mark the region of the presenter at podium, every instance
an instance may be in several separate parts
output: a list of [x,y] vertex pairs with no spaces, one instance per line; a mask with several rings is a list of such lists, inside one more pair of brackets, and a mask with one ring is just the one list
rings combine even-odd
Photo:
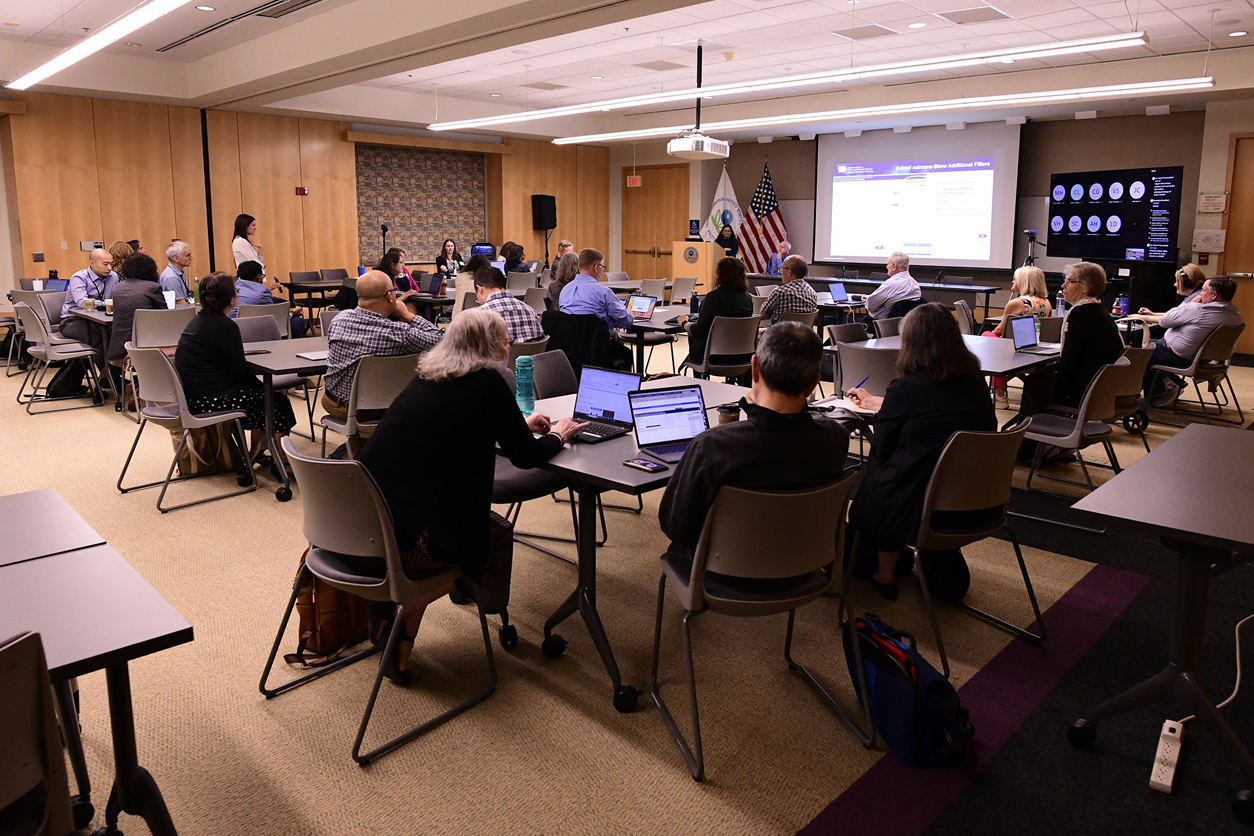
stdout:
[[726,256],[734,258],[739,258],[739,245],[730,224],[725,224],[722,228],[719,235],[714,241],[723,248]]

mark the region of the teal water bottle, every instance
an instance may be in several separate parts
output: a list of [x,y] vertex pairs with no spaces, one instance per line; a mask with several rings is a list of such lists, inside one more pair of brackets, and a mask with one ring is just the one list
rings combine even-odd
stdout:
[[515,376],[516,380],[516,402],[521,412],[525,415],[530,415],[534,410],[533,365],[533,358],[529,355],[523,355],[516,358]]

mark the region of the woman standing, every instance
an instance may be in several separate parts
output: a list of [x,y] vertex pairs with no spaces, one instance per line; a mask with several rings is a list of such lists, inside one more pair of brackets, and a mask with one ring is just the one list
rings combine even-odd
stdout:
[[246,261],[254,261],[265,267],[262,246],[253,242],[251,236],[256,234],[256,220],[253,216],[246,214],[239,214],[235,220],[232,247],[236,268]]
[[446,279],[452,279],[460,272],[464,263],[461,254],[457,251],[455,242],[451,239],[446,239],[442,245],[440,254],[435,258],[436,270]]
[[[1013,275],[1011,289],[1012,297],[1005,306],[1002,318],[996,327],[985,335],[1002,338],[1011,317],[1030,315],[1038,319],[1051,316],[1052,307],[1047,297],[1047,288],[1043,271],[1034,266],[1024,266],[1017,269]],[[992,381],[994,392],[994,403],[996,408],[1007,408],[1009,404],[1006,389],[1007,377],[993,376]]]
[[739,254],[739,245],[730,224],[726,224],[722,228],[718,237],[715,242],[725,250],[725,256],[733,258],[738,258]]
[[[688,315],[681,315],[677,321],[687,331],[689,348],[688,362],[700,365],[704,362],[706,342],[715,317],[748,317],[753,315],[753,302],[748,290],[746,268],[742,261],[730,256],[720,259],[716,266],[715,286],[701,301],[697,320],[690,323]],[[719,361],[728,364],[742,362],[744,358],[719,357]]]

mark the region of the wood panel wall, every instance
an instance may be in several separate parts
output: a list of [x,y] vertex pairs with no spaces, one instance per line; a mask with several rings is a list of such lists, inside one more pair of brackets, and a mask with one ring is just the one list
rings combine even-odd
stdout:
[[545,250],[543,230],[532,229],[531,195],[548,194],[556,198],[557,226],[549,236],[549,257],[556,253],[557,242],[563,238],[571,240],[577,248],[594,247],[606,253],[609,242],[609,150],[590,146],[559,146],[540,141],[509,139],[505,142],[515,150],[513,154],[487,157],[488,229],[491,240],[498,245],[509,239],[523,245],[528,258],[543,258]]

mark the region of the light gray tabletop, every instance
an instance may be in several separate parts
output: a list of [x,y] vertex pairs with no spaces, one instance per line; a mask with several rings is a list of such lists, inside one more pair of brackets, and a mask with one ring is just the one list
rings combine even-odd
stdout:
[[[608,287],[617,293],[629,293],[640,288],[640,281],[615,281],[606,283]],[[667,280],[665,287],[669,290],[673,288],[673,281]]]
[[[981,371],[986,374],[999,375],[1016,374],[1057,361],[1059,351],[1048,354],[1037,354],[1014,351],[1013,340],[967,335],[962,335],[965,345],[979,360]],[[901,346],[901,336],[895,336],[868,340],[858,344],[860,347],[899,350]],[[833,352],[837,350],[835,346],[827,346],[824,350]]]
[[681,304],[672,306],[655,306],[652,317],[647,320],[634,320],[631,326],[625,330],[646,332],[678,333],[683,331],[683,327],[675,323],[668,323],[667,320],[682,314],[690,314],[690,306]]
[[[662,471],[650,473],[625,466],[622,462],[641,456],[633,432],[623,436],[594,444],[578,442],[567,444],[563,450],[541,467],[569,478],[573,481],[591,485],[602,490],[617,490],[631,494],[640,494],[666,485],[674,471],[673,465]],[[655,389],[694,384],[700,385],[710,425],[718,425],[718,416],[714,408],[720,404],[737,402],[748,390],[741,387],[719,382],[677,376],[644,382],[641,389]],[[554,418],[570,417],[574,409],[575,395],[537,401],[534,410]]]
[[55,490],[48,488],[0,497],[0,530],[3,534],[3,546],[0,550],[0,566],[18,563],[69,551],[104,544],[104,539],[81,518]]
[[326,360],[313,360],[297,357],[298,353],[309,353],[327,350],[327,339],[323,336],[293,339],[245,343],[244,348],[246,352],[254,350],[265,350],[265,354],[245,355],[250,369],[260,374],[315,374],[324,373],[326,368]]
[[100,325],[111,325],[114,319],[113,315],[105,313],[102,309],[97,309],[89,312],[81,308],[72,308],[71,313],[77,317],[94,323]]
[[1254,550],[1254,518],[1245,510],[1254,492],[1254,469],[1248,465],[1254,461],[1254,432],[1193,423],[1076,503],[1073,509],[1107,518],[1122,520],[1161,536],[1231,551]]

